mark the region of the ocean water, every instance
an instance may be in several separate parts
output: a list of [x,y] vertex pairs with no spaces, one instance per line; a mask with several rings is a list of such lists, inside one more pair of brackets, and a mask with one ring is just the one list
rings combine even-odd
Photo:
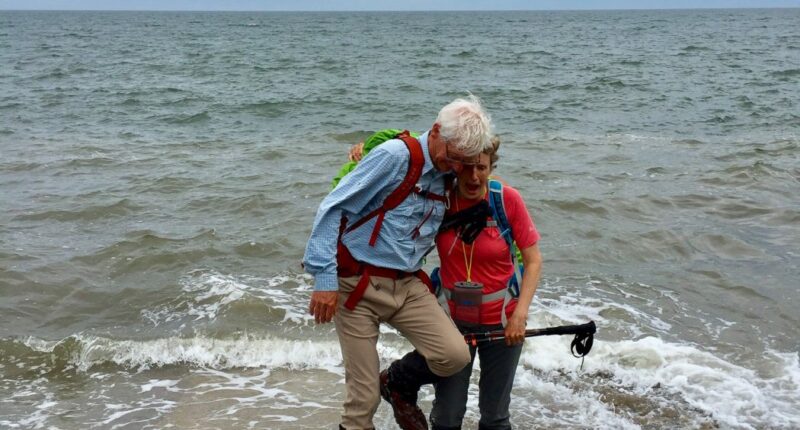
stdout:
[[[658,428],[785,429],[800,428],[800,280],[800,9],[762,10],[613,11],[593,12],[265,13],[0,12],[0,429],[335,429],[343,396],[343,367],[332,325],[316,326],[305,312],[313,283],[299,265],[316,208],[351,144],[386,126],[426,131],[441,106],[469,91],[483,98],[503,142],[497,173],[521,191],[542,235],[543,277],[528,319],[530,328],[593,321],[599,325],[594,348],[583,364],[568,353],[568,338],[533,338],[526,342],[513,391],[512,422],[516,428],[654,429]],[[408,351],[409,343],[387,327],[378,345],[384,365]],[[395,428],[389,407],[381,405],[375,419],[378,428]],[[477,428],[477,402],[473,395],[464,428]],[[429,410],[432,390],[424,390],[421,404]]]

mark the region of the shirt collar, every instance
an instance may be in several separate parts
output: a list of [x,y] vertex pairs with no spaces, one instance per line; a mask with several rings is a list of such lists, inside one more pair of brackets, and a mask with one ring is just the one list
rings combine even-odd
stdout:
[[433,162],[429,152],[428,140],[429,130],[421,135],[418,139],[422,148],[423,153],[424,157],[424,167],[423,171],[425,172],[429,171],[434,168]]

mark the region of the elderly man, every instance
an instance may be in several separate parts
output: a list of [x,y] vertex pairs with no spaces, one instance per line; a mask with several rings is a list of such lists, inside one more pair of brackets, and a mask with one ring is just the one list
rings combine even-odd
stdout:
[[[373,149],[338,185],[320,204],[304,256],[305,269],[316,278],[309,309],[318,324],[334,321],[339,339],[345,368],[346,394],[340,429],[374,429],[372,420],[382,395],[392,406],[396,420],[402,429],[428,429],[425,416],[415,403],[420,385],[436,382],[461,370],[470,360],[470,354],[462,336],[429,291],[427,277],[421,269],[424,256],[433,248],[433,241],[446,209],[445,184],[448,173],[474,163],[480,153],[491,147],[491,121],[476,97],[457,99],[441,109],[431,129],[416,139],[405,133]],[[376,346],[381,322],[394,327],[408,339],[415,349],[380,374]]]

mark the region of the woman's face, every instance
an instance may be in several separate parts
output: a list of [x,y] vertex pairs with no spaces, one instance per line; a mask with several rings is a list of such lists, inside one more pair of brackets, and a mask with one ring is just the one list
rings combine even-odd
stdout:
[[457,174],[457,181],[459,196],[463,198],[472,199],[482,198],[486,190],[489,177],[491,173],[490,156],[482,152],[478,158],[477,163],[473,164],[465,164]]

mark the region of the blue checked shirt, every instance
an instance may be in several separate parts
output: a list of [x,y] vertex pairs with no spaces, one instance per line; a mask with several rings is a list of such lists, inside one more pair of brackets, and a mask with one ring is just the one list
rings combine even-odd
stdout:
[[[304,263],[306,271],[315,277],[315,291],[338,291],[336,252],[340,223],[343,215],[347,218],[349,226],[383,204],[386,197],[400,185],[408,169],[410,154],[402,140],[395,139],[385,142],[371,150],[367,156],[358,163],[357,167],[343,178],[335,189],[323,199],[319,207],[305,252]],[[378,217],[374,217],[356,229],[344,234],[342,241],[356,260],[376,266],[406,271],[415,271],[421,268],[424,256],[433,248],[434,239],[445,212],[445,204],[411,193],[400,205],[386,213],[380,232],[374,247],[369,246],[369,240]],[[418,187],[439,195],[444,195],[444,177],[447,172],[439,172],[432,163],[428,149],[426,133],[419,138],[425,160]]]

